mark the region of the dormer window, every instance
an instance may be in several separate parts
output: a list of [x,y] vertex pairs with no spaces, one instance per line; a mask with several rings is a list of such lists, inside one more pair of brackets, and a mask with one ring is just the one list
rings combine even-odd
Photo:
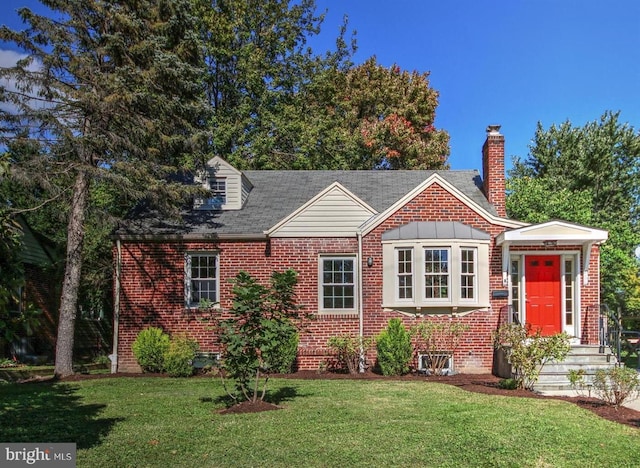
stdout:
[[193,209],[203,211],[238,210],[242,209],[253,187],[250,181],[246,178],[244,174],[236,169],[218,156],[216,156],[207,162],[203,170],[194,175],[194,183],[202,186],[208,193],[202,197],[198,197],[194,198]]
[[208,204],[217,208],[219,208],[226,203],[226,178],[212,177],[214,178],[208,178],[208,184],[210,192],[210,197],[207,201]]

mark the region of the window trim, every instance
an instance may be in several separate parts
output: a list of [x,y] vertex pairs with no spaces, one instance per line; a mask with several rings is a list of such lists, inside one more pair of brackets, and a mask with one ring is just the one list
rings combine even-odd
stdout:
[[[461,303],[466,303],[475,304],[479,293],[478,288],[478,250],[477,246],[462,245],[460,246],[459,271],[459,279],[460,285],[458,290],[459,294],[458,298]],[[463,265],[464,261],[463,256],[463,251],[468,251],[473,252],[473,273],[471,274],[463,272]],[[462,283],[462,277],[472,277],[472,284],[473,298],[463,297],[463,293],[464,287]]]
[[[452,282],[453,258],[451,247],[442,245],[422,246],[422,260],[421,264],[422,268],[422,300],[424,304],[437,303],[448,303],[452,302],[453,295],[452,292],[453,286]],[[426,251],[435,251],[446,252],[447,256],[446,265],[447,263],[447,269],[446,274],[442,274],[442,272],[430,273],[426,272]],[[427,297],[426,290],[427,290],[426,279],[428,276],[433,277],[446,277],[447,281],[446,288],[447,296]],[[443,285],[439,285],[438,288],[441,289]]]
[[[329,253],[325,254],[320,254],[318,258],[318,313],[323,314],[353,314],[358,312],[358,288],[359,274],[358,267],[359,263],[357,254],[339,253]],[[353,278],[352,283],[343,283],[353,285],[353,307],[347,308],[328,308],[324,307],[324,260],[350,260],[353,265]]]
[[193,309],[199,308],[200,302],[195,303],[191,300],[192,296],[192,269],[191,269],[193,257],[215,257],[215,265],[216,277],[214,278],[215,282],[215,293],[216,299],[213,303],[213,308],[219,308],[220,300],[220,256],[219,251],[187,251],[184,255],[184,304],[186,308]]
[[[452,307],[471,309],[487,308],[491,306],[490,297],[490,240],[460,239],[395,239],[383,241],[383,307],[413,313],[420,309],[426,309],[431,313],[450,313]],[[425,294],[424,271],[424,249],[444,249],[449,249],[449,298],[426,299]],[[414,268],[414,300],[399,300],[397,290],[397,250],[413,248],[414,256],[413,260]],[[461,253],[463,249],[475,249],[475,265],[476,269],[475,280],[475,286],[476,296],[472,299],[461,299]],[[415,291],[422,291],[416,295]]]
[[[227,203],[227,182],[226,177],[212,177],[207,177],[207,186],[210,192],[211,196],[206,199],[206,204],[219,208],[224,207]],[[222,188],[219,187],[219,184],[222,184]]]
[[[415,257],[414,248],[411,247],[398,246],[394,248],[395,288],[394,286],[395,294],[395,298],[399,303],[403,302],[412,303],[415,301],[415,274],[416,276],[415,267]],[[411,266],[411,270],[410,274],[405,273],[400,274],[399,270],[400,260],[399,255],[401,251],[407,252],[411,252],[411,259],[409,265]],[[400,298],[400,276],[411,278],[411,284],[410,288],[411,292],[411,297]],[[401,287],[406,288],[406,285]],[[405,263],[407,263],[405,259]]]

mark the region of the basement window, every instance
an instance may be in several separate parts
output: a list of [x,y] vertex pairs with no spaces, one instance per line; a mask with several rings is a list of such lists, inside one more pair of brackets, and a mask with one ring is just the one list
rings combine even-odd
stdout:
[[418,353],[418,370],[427,374],[428,375],[453,375],[453,356],[449,353],[439,351],[434,353]]

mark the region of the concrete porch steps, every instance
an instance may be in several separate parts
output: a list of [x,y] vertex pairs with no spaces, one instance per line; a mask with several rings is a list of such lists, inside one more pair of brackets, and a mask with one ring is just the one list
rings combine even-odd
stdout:
[[601,348],[597,345],[574,345],[565,359],[560,362],[549,362],[542,369],[538,380],[534,386],[534,391],[541,392],[565,391],[572,390],[568,376],[570,370],[584,370],[585,374],[585,379],[588,383],[593,377],[597,370],[612,368],[617,364],[617,360],[615,356],[609,348],[605,348],[603,353],[599,352]]

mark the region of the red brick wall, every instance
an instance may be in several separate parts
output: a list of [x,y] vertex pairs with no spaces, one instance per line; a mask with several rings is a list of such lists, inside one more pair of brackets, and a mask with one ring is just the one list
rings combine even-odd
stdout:
[[[493,238],[503,231],[503,227],[492,225],[436,183],[392,215],[363,239],[363,258],[372,257],[376,260],[371,268],[363,266],[364,328],[364,336],[376,336],[387,324],[389,319],[395,317],[401,318],[407,327],[417,324],[421,320],[449,320],[449,316],[437,318],[415,318],[406,316],[398,312],[385,312],[382,308],[382,251],[381,236],[383,232],[414,221],[458,221],[489,233]],[[500,308],[507,305],[507,300],[492,300],[490,310],[478,310],[457,319],[471,328],[464,334],[454,358],[454,366],[457,372],[491,372],[493,357],[491,333],[498,325]],[[501,267],[501,249],[492,243],[490,247],[490,290],[503,289]],[[375,352],[371,352],[369,360],[373,362],[375,358]]]
[[262,242],[176,243],[122,242],[122,270],[120,308],[120,330],[118,347],[119,371],[140,371],[131,350],[131,345],[140,331],[149,326],[160,327],[170,334],[185,332],[191,337],[198,340],[203,351],[218,351],[210,325],[200,320],[202,313],[184,306],[184,253],[193,250],[217,250],[220,256],[220,310],[230,309],[232,300],[231,285],[228,280],[234,278],[239,271],[244,270],[264,284],[268,284],[271,272],[293,268],[299,273],[299,280],[296,292],[298,303],[304,307],[304,312],[316,315],[314,320],[304,322],[300,338],[299,367],[315,369],[328,358],[327,342],[329,337],[346,333],[358,334],[358,314],[322,316],[318,314],[318,259],[320,254],[357,254],[357,239],[288,239],[284,238]]

